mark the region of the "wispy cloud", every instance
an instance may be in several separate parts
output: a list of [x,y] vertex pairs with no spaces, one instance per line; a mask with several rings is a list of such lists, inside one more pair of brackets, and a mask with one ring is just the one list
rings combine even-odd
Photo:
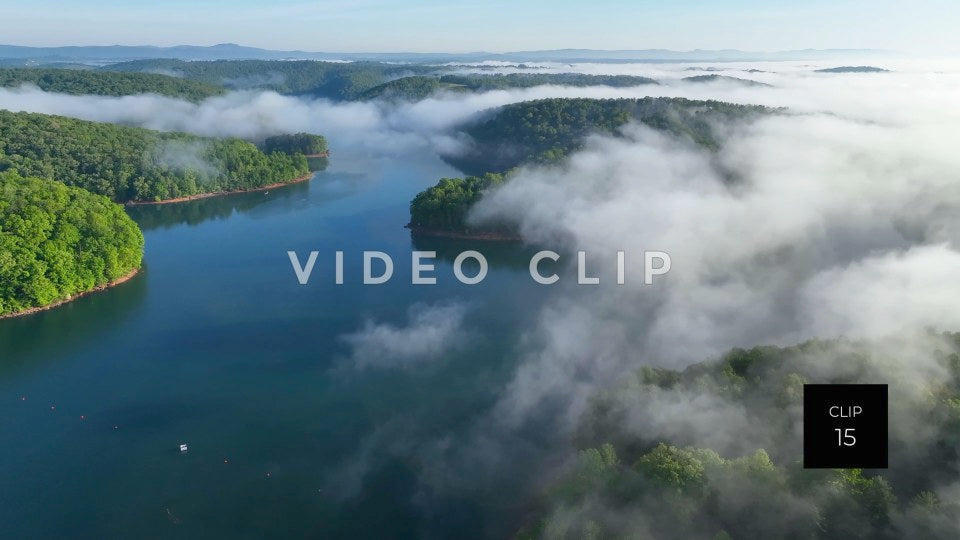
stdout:
[[374,368],[409,368],[436,358],[445,353],[458,350],[467,345],[468,334],[463,327],[467,306],[458,302],[433,305],[415,305],[409,311],[407,325],[401,326],[368,320],[361,329],[342,338],[351,348],[351,352],[344,365],[359,370]]

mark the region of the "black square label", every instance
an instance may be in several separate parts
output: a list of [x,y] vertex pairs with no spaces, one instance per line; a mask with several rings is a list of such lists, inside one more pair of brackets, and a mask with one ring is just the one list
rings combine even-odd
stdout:
[[888,388],[886,384],[805,384],[804,392],[804,468],[888,468]]

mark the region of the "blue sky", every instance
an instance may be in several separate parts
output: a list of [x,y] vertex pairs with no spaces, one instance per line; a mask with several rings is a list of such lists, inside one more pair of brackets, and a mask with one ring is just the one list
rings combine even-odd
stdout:
[[779,50],[805,48],[877,48],[907,51],[960,53],[960,0],[808,0],[803,2],[770,0],[672,0],[507,1],[365,0],[305,1],[301,0],[101,1],[0,0],[0,43],[45,46],[76,44],[151,44],[156,45],[233,43],[276,49],[297,49],[319,51],[498,51],[567,48],[634,49],[638,48]]

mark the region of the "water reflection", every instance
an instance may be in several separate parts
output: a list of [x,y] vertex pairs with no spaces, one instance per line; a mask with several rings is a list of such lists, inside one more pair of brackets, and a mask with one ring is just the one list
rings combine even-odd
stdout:
[[[467,250],[474,250],[481,253],[491,267],[497,267],[514,269],[526,271],[532,256],[538,252],[541,248],[519,242],[479,241],[429,237],[424,237],[411,234],[413,249],[420,251],[435,251],[439,260],[452,263],[459,254]],[[464,262],[464,268],[472,268],[476,263],[472,258]]]
[[127,207],[127,212],[139,225],[145,231],[182,225],[195,226],[210,220],[221,220],[229,218],[236,213],[249,211],[265,203],[305,197],[309,189],[308,183],[304,182],[265,191],[232,194],[163,205],[141,205]]
[[[418,503],[421,450],[447,438],[461,440],[513,376],[522,330],[531,327],[553,289],[535,285],[526,274],[529,247],[427,238],[412,243],[418,249],[439,251],[437,287],[410,285],[408,203],[418,192],[453,172],[433,156],[410,155],[395,159],[360,156],[348,162],[341,151],[333,167],[308,182],[262,193],[248,193],[162,206],[128,209],[147,231],[146,274],[113,289],[26,319],[0,322],[0,393],[14,399],[0,400],[1,491],[0,520],[6,537],[90,537],[141,536],[235,537],[253,529],[284,537],[369,537],[383,532],[378,516],[388,516],[393,536],[455,536],[489,523],[509,523],[511,515],[500,507],[516,500],[516,482],[499,484],[495,498],[473,490],[456,499],[445,493]],[[354,369],[333,374],[329,368],[355,352],[342,336],[362,331],[369,320],[408,335],[410,306],[461,302],[470,309],[463,326],[468,345],[426,356],[414,368]],[[490,275],[474,288],[459,284],[444,266],[464,249],[479,249],[490,261]],[[360,284],[361,249],[382,249],[395,258],[397,276],[380,288]],[[298,285],[284,252],[289,249],[322,251],[309,288]],[[346,284],[333,284],[333,251],[347,250]],[[341,470],[360,483],[349,502],[337,481]],[[176,450],[181,441],[191,444],[187,456]],[[51,507],[59,511],[56,521],[48,518]]]
[[[196,226],[209,221],[225,220],[241,213],[252,218],[261,215],[283,213],[319,205],[323,205],[359,193],[368,188],[366,175],[348,172],[319,172],[309,181],[256,192],[238,193],[170,204],[129,206],[127,212],[145,232],[160,229],[165,229],[181,225]],[[258,210],[270,208],[261,214]]]
[[0,321],[0,369],[5,374],[22,367],[29,359],[31,366],[36,359],[53,359],[62,357],[101,337],[105,333],[117,332],[118,325],[130,318],[144,302],[148,288],[148,268],[145,263],[143,269],[132,279],[115,287],[85,296],[53,309],[26,316]]

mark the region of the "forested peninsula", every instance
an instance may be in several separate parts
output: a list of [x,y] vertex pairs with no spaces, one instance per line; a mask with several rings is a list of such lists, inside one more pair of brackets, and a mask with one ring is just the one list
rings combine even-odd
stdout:
[[311,175],[307,159],[302,153],[278,151],[265,153],[249,142],[234,138],[211,138],[173,132],[159,132],[141,128],[94,122],[34,113],[16,113],[0,110],[0,170],[15,169],[23,175],[54,179],[107,197],[116,202],[150,202],[264,188],[304,179]]
[[440,236],[471,236],[487,239],[515,239],[517,234],[506,224],[470,228],[465,219],[469,211],[482,197],[485,191],[509,180],[511,170],[523,164],[557,162],[582,147],[587,136],[593,134],[619,135],[619,129],[629,122],[637,122],[684,139],[710,150],[717,150],[723,142],[717,126],[746,121],[776,110],[760,106],[740,105],[714,101],[697,101],[680,98],[646,98],[637,99],[554,98],[522,102],[493,109],[459,129],[470,140],[470,147],[465,153],[445,156],[448,162],[469,175],[465,178],[444,178],[436,185],[418,194],[411,202],[409,227],[417,234]]
[[21,176],[14,171],[0,172],[0,318],[26,314],[71,300],[83,294],[121,282],[130,277],[140,269],[145,239],[139,228],[120,206],[101,196],[51,180]]
[[497,108],[460,128],[473,144],[466,153],[445,156],[448,161],[462,171],[471,175],[481,175],[488,172],[503,173],[522,164],[556,162],[582,146],[587,136],[596,133],[617,136],[619,128],[632,121],[691,141],[708,149],[717,149],[722,142],[716,126],[744,120],[772,111],[766,107],[734,104],[716,101],[700,101],[681,98],[664,98],[647,97],[636,99],[551,98],[521,102]]
[[410,204],[411,220],[407,227],[416,235],[501,241],[506,240],[519,240],[519,236],[509,224],[497,226],[488,224],[482,227],[471,227],[467,221],[467,215],[473,205],[480,201],[486,191],[502,184],[505,178],[503,174],[488,173],[479,177],[471,176],[463,178],[443,178],[435,185],[417,194]]
[[337,100],[356,100],[364,92],[382,83],[405,76],[429,73],[436,70],[437,66],[402,65],[373,62],[328,62],[307,60],[295,61],[241,60],[191,61],[167,59],[129,61],[106,66],[101,69],[123,72],[166,72],[186,79],[236,90],[271,90],[282,94],[319,97]]
[[[88,121],[59,116],[0,110],[0,317],[9,317],[46,309],[128,279],[140,268],[144,240],[140,230],[117,203],[137,204],[176,202],[234,192],[264,189],[310,179],[312,172],[326,167],[329,152],[325,137],[309,133],[283,134],[252,142],[234,138],[215,138]],[[119,96],[148,93],[196,101],[225,93],[225,87],[166,75],[86,69],[82,70],[19,68],[0,70],[0,87],[35,86],[45,91],[69,94]]]

